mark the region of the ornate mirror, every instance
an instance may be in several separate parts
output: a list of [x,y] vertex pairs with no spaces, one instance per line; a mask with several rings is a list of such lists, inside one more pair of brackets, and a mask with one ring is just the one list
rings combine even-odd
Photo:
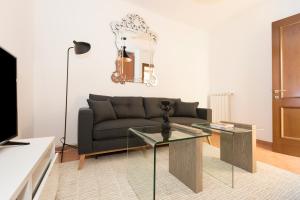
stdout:
[[157,85],[157,78],[154,72],[155,66],[153,60],[155,49],[157,41],[157,35],[151,31],[143,19],[139,15],[135,14],[129,14],[119,22],[112,22],[111,25],[112,30],[115,36],[115,43],[117,50],[117,57],[115,62],[116,66],[116,70],[112,74],[111,78],[113,82],[118,83],[124,84],[127,82],[142,83],[148,86],[153,86]]

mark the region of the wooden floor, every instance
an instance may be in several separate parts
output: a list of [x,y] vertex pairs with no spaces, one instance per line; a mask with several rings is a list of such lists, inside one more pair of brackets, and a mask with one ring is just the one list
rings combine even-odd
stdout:
[[[272,147],[271,143],[261,141],[257,141],[257,145],[256,156],[257,160],[277,167],[296,173],[300,175],[300,157],[295,157],[283,154],[277,153],[272,151]],[[65,150],[64,157],[64,162],[79,160],[79,156],[76,149],[69,148]],[[215,146],[219,147],[220,143],[220,138],[218,134],[213,134],[212,139],[212,144]],[[98,155],[101,156],[106,156],[104,155]]]
[[[278,153],[272,151],[272,144],[268,142],[258,141],[257,140],[256,157],[257,161],[260,161],[280,168],[296,173],[300,175],[300,157],[296,157]],[[212,138],[212,142],[214,146],[218,146],[219,148],[220,142],[220,138],[218,134],[213,134]]]

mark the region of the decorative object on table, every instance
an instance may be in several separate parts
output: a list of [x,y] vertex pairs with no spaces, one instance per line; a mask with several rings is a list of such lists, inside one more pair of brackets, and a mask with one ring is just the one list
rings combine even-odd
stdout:
[[[151,31],[143,19],[143,18],[136,14],[129,14],[120,21],[116,22],[112,22],[110,25],[113,32],[115,36],[115,44],[117,49],[118,55],[116,62],[116,69],[111,76],[112,82],[124,84],[125,82],[142,83],[148,86],[153,86],[157,85],[157,79],[154,73],[154,68],[153,59],[155,48],[157,41],[157,35]],[[131,58],[130,62],[127,58]],[[149,66],[146,69],[145,66]],[[126,47],[125,44],[125,39],[126,41]]]
[[66,83],[66,87],[65,106],[65,112],[64,131],[64,135],[61,139],[62,144],[63,144],[61,152],[61,162],[63,161],[63,157],[64,151],[65,146],[69,146],[73,148],[77,148],[75,146],[67,144],[66,141],[66,137],[67,121],[67,117],[68,99],[68,88],[69,70],[69,58],[70,50],[74,48],[74,51],[76,55],[87,53],[90,50],[91,46],[90,44],[85,42],[81,42],[73,41],[74,45],[74,46],[68,48],[67,53],[67,64]]
[[210,123],[210,125],[212,128],[223,129],[230,129],[234,128],[234,124],[225,123],[219,122],[217,123]]
[[168,140],[169,139],[171,135],[170,136],[171,132],[170,129],[171,129],[169,117],[169,112],[172,108],[172,107],[169,101],[162,101],[161,104],[161,108],[163,111],[163,122],[161,126],[161,130],[162,138],[163,136],[164,140]]

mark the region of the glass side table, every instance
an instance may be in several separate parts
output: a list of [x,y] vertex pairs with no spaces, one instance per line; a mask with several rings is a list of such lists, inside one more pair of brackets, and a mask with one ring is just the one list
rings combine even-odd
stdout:
[[231,124],[234,126],[231,128],[217,128],[212,126],[208,123],[204,124],[198,123],[192,124],[192,127],[198,128],[203,131],[208,133],[215,132],[220,133],[220,158],[221,160],[252,173],[256,172],[256,160],[255,156],[256,144],[256,126],[254,125],[238,123],[230,122],[221,122]]
[[[166,137],[161,134],[161,127],[140,127],[128,129],[127,140],[127,178],[133,190],[139,199],[146,200],[155,200],[157,198],[157,189],[161,189],[162,187],[157,188],[157,179],[160,173],[157,173],[158,170],[167,170],[180,181],[196,193],[202,191],[202,139],[211,135],[195,128],[175,124],[171,124],[170,137]],[[159,161],[161,160],[157,159],[158,146],[168,144],[169,144],[169,167],[165,166],[160,166]],[[134,148],[142,143],[146,144],[146,148]]]

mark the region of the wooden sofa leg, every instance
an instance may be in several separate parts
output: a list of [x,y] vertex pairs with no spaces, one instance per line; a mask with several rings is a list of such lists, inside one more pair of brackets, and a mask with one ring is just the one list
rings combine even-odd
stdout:
[[80,154],[79,163],[78,170],[81,170],[83,167],[85,160],[85,156],[87,155],[83,154],[81,156]]
[[207,140],[208,144],[212,145],[211,136],[207,136]]

